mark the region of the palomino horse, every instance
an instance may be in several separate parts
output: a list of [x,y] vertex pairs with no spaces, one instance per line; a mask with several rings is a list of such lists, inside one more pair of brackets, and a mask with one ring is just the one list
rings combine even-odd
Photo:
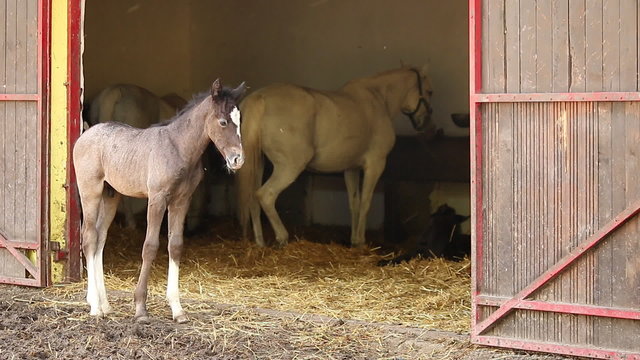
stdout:
[[[250,216],[256,243],[260,246],[264,246],[260,217],[260,207],[264,210],[274,230],[276,239],[280,246],[287,244],[289,235],[275,209],[275,203],[279,194],[294,181],[304,169],[321,172],[344,172],[352,219],[351,236],[351,246],[364,246],[366,219],[375,186],[384,169],[387,156],[396,141],[392,121],[393,117],[402,112],[410,118],[415,129],[422,130],[429,124],[432,111],[430,104],[431,91],[430,84],[425,72],[412,68],[402,68],[381,73],[374,76],[352,80],[336,91],[320,91],[288,84],[276,84],[258,90],[245,98],[241,104],[243,116],[242,138],[246,154],[245,165],[237,174],[238,215],[246,238]],[[273,174],[262,186],[263,166],[262,152],[273,164]],[[365,174],[360,184],[360,168]]]
[[[94,125],[114,121],[120,122],[138,128],[146,128],[175,116],[176,113],[186,105],[186,101],[175,94],[168,94],[161,98],[145,88],[131,84],[115,84],[104,88],[92,102],[89,111],[89,124]],[[135,214],[146,210],[146,201],[124,197],[120,203],[118,211],[124,214],[126,226],[130,228],[136,228]],[[199,222],[206,194],[195,196],[192,206],[192,211],[189,212],[187,226]],[[196,192],[203,192],[201,185]],[[190,215],[195,212],[197,216]]]
[[108,229],[113,219],[121,195],[148,198],[147,228],[142,255],[143,260],[138,283],[135,291],[136,319],[143,322],[148,320],[146,305],[148,276],[159,245],[159,232],[164,213],[168,208],[168,240],[169,262],[167,289],[167,298],[175,321],[184,322],[188,320],[180,304],[178,278],[183,239],[183,224],[193,191],[204,176],[200,159],[207,145],[212,141],[225,159],[228,168],[233,171],[239,169],[245,160],[240,138],[240,114],[236,105],[245,90],[244,83],[234,90],[222,88],[216,79],[210,92],[198,97],[171,121],[159,126],[141,129],[114,122],[95,125],[81,135],[73,149],[78,189],[83,210],[82,245],[86,261],[88,279],[87,300],[91,308],[91,315],[100,316],[110,312],[104,282],[102,257]]

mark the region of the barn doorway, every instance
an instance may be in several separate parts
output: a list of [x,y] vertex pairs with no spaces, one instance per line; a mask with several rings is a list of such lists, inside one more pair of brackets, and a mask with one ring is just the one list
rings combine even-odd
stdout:
[[[384,254],[409,248],[423,230],[430,215],[441,204],[450,204],[460,215],[470,215],[468,129],[454,125],[451,115],[468,113],[467,5],[459,2],[405,1],[395,4],[380,0],[372,2],[294,1],[243,4],[192,0],[177,6],[171,0],[128,2],[87,2],[85,11],[83,68],[84,72],[84,98],[88,109],[101,90],[110,84],[127,83],[142,86],[159,96],[174,93],[188,100],[194,94],[207,89],[215,78],[221,77],[226,84],[237,84],[245,80],[253,90],[274,82],[289,82],[320,89],[336,89],[350,79],[371,75],[406,64],[420,67],[427,62],[434,91],[434,122],[443,132],[427,139],[414,131],[407,117],[399,116],[393,121],[399,141],[389,158],[386,174],[375,192],[368,224],[372,240],[368,249],[351,251],[346,245],[350,220],[343,175],[306,174],[283,195],[278,205],[293,238],[297,235],[295,229],[304,229],[306,237],[294,242],[279,255],[271,249],[259,249],[239,240],[233,220],[235,210],[232,178],[224,174],[211,185],[212,195],[207,199],[210,229],[188,241],[194,254],[197,246],[210,247],[206,254],[218,252],[214,258],[201,258],[201,263],[216,263],[238,269],[229,279],[243,275],[265,281],[284,280],[286,272],[322,273],[341,259],[347,262],[340,265],[362,275],[338,285],[359,302],[351,308],[374,306],[373,298],[363,298],[348,289],[379,280],[393,282],[390,278],[371,280],[377,262]],[[457,326],[468,327],[468,315],[464,313],[469,278],[468,261],[454,264],[440,259],[412,264],[411,283],[424,285],[430,281],[420,276],[430,266],[445,266],[450,277],[442,282],[457,283],[464,293],[453,290],[438,301],[457,301],[462,309],[458,320],[452,321],[443,313],[435,326],[423,315],[414,316],[412,324],[453,329]],[[124,267],[135,272],[144,235],[120,229],[113,224],[111,244],[126,244],[120,256],[106,261],[105,268],[113,267],[114,276]],[[288,256],[293,267],[271,270],[256,258],[256,253],[277,263]],[[385,241],[396,236],[388,229],[399,224],[407,234],[401,241]],[[324,312],[347,310],[331,308],[341,301],[322,299]],[[314,302],[307,299],[282,307],[305,312],[299,304]],[[299,298],[300,292],[287,293],[282,289],[277,298]],[[415,313],[427,314],[431,311],[423,301]],[[244,273],[249,264],[265,275]],[[380,320],[380,316],[354,312],[371,320]],[[470,234],[469,221],[461,224],[463,233]],[[413,300],[398,298],[398,303],[411,304]],[[166,259],[161,257],[155,261],[165,267]],[[380,305],[377,311],[383,314],[385,306]],[[265,233],[271,227],[264,221]],[[162,269],[155,278],[162,280]]]

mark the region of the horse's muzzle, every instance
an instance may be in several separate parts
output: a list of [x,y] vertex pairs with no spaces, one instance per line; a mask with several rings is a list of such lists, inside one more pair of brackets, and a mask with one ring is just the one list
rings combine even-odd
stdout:
[[235,171],[241,168],[244,163],[244,157],[242,153],[237,153],[239,154],[234,154],[226,158],[227,166],[230,170]]

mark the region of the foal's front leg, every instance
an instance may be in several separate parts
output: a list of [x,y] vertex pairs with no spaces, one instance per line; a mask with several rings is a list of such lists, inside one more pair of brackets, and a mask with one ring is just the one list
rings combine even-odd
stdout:
[[136,287],[134,297],[136,309],[135,319],[139,322],[148,322],[148,315],[146,306],[147,294],[147,285],[152,263],[156,255],[159,244],[159,236],[160,228],[164,213],[166,209],[166,195],[163,193],[157,193],[155,194],[149,194],[149,199],[147,211],[147,228],[145,240],[143,247],[142,256],[143,261],[138,283]]
[[166,294],[167,300],[171,308],[173,318],[176,322],[181,323],[187,322],[188,318],[181,306],[179,295],[179,267],[183,245],[183,235],[185,218],[189,208],[189,198],[174,201],[168,205],[168,228],[169,232],[168,245],[169,260],[168,273],[167,290]]

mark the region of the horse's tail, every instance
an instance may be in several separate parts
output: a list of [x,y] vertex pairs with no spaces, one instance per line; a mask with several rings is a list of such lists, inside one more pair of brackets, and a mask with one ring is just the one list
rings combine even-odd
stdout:
[[265,101],[261,94],[252,94],[246,98],[240,105],[242,117],[242,124],[241,129],[242,141],[245,158],[244,164],[236,173],[236,188],[238,219],[242,228],[243,236],[247,238],[252,207],[257,205],[256,191],[262,183],[263,167],[263,159],[261,145],[261,125],[265,107]]
[[116,87],[108,87],[99,94],[94,101],[90,109],[90,125],[92,126],[104,122],[112,121],[115,107],[122,95],[120,89]]

